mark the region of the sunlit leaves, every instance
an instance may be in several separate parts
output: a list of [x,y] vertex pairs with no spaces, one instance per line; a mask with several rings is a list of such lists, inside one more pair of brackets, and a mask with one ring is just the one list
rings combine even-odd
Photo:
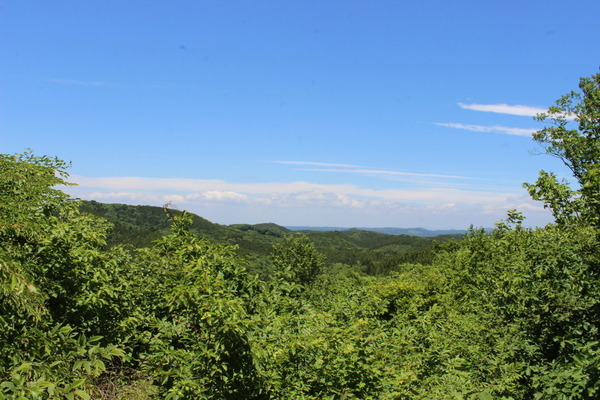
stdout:
[[277,274],[286,281],[299,284],[305,286],[312,284],[321,272],[324,262],[324,258],[315,248],[313,244],[308,237],[300,234],[296,234],[285,238],[283,243],[277,244],[273,247],[273,252],[271,257]]
[[534,139],[543,146],[547,153],[557,157],[570,169],[578,187],[572,189],[564,182],[559,182],[554,175],[542,171],[537,183],[525,185],[534,199],[542,201],[551,209],[558,223],[573,223],[572,219],[575,218],[598,225],[600,220],[600,73],[589,77],[581,78],[579,86],[581,92],[571,92],[560,99],[545,113],[540,114],[537,119],[550,125],[533,134]]

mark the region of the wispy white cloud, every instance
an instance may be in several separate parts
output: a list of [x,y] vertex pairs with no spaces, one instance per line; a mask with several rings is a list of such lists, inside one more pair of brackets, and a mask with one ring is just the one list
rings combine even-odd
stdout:
[[302,169],[307,171],[326,172],[373,175],[401,177],[424,178],[458,179],[478,179],[470,177],[452,175],[428,173],[408,172],[404,171],[388,170],[376,169],[378,168],[348,164],[340,164],[321,162],[289,161],[276,161],[273,163],[285,164],[323,167],[325,168],[310,168]]
[[[482,104],[472,103],[474,104],[457,103],[461,108],[476,111],[489,112],[521,116],[528,116],[533,117],[539,114],[548,112],[548,109],[544,108],[522,105],[492,104]],[[571,120],[575,120],[577,115],[571,114],[562,114],[560,113],[555,116]]]
[[477,178],[461,176],[439,174],[421,173],[408,172],[388,170],[368,169],[346,169],[342,170],[338,169],[318,168],[310,169],[308,170],[312,171],[333,172],[338,172],[357,174],[375,175],[408,177],[431,178],[456,179],[477,179]]
[[62,84],[85,86],[99,87],[110,86],[110,84],[106,82],[98,81],[88,81],[69,79],[56,78],[51,80],[52,82]]
[[84,189],[90,194],[108,193],[112,196],[135,199],[150,193],[153,200],[163,199],[170,195],[180,195],[179,200],[189,201],[194,200],[252,202],[258,199],[269,199],[273,201],[289,201],[290,199],[318,201],[329,198],[331,194],[363,199],[373,199],[383,201],[411,201],[436,202],[440,199],[444,199],[444,203],[455,202],[476,202],[501,201],[514,194],[480,190],[479,191],[440,187],[416,189],[376,189],[347,184],[322,184],[306,182],[235,183],[218,180],[162,178],[124,177],[111,177],[95,178],[79,176],[71,176],[72,180],[78,184],[77,191]]
[[117,190],[158,191],[172,191],[195,192],[215,191],[224,192],[238,192],[252,194],[259,194],[267,192],[284,193],[293,193],[303,191],[308,191],[317,189],[324,190],[329,190],[338,189],[341,187],[349,187],[352,185],[325,185],[306,182],[287,182],[281,183],[277,182],[257,183],[233,183],[220,180],[204,179],[166,178],[132,177],[88,177],[75,175],[71,175],[70,179],[81,187],[102,188],[100,189]]
[[478,132],[495,133],[506,134],[510,135],[530,137],[538,129],[517,128],[494,125],[495,126],[490,126],[474,125],[458,123],[435,123],[435,125],[453,128],[466,130]]
[[544,108],[521,105],[495,104],[483,104],[471,103],[473,104],[457,103],[461,108],[471,110],[477,111],[498,113],[505,114],[523,116],[535,116],[540,113],[546,112],[548,110]]
[[273,161],[273,163],[284,164],[296,165],[319,166],[325,167],[344,168],[362,168],[362,166],[349,164],[328,163],[324,162],[297,161]]
[[188,195],[181,199],[182,202],[186,200],[200,199],[210,201],[222,201],[245,202],[249,200],[247,195],[231,191],[225,191],[209,190],[209,191],[193,193]]

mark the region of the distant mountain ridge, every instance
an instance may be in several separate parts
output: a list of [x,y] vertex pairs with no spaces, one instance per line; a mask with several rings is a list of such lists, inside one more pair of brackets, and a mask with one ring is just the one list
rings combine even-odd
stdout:
[[[298,232],[299,228],[314,244],[317,250],[323,254],[331,265],[338,263],[353,266],[359,265],[369,274],[392,270],[398,265],[404,263],[427,263],[432,259],[434,248],[438,242],[460,239],[462,235],[454,233],[459,231],[442,231],[447,234],[435,235],[438,231],[428,231],[424,229],[379,228],[382,232],[371,229],[316,227],[298,227],[291,229],[272,223],[219,225],[192,213],[192,222],[189,228],[191,232],[217,242],[231,244],[237,247],[236,253],[244,259],[249,269],[263,276],[267,275],[270,258],[274,245],[283,241],[285,236]],[[106,237],[108,247],[123,245],[135,248],[152,246],[152,242],[169,232],[171,223],[168,215],[178,215],[181,211],[161,207],[102,203],[94,201],[82,201],[80,207],[81,211],[101,217],[113,224]]]
[[284,227],[292,231],[337,231],[358,230],[369,231],[394,235],[405,235],[423,237],[431,237],[447,235],[461,235],[468,232],[467,230],[456,230],[452,229],[446,230],[430,230],[423,228],[405,228],[383,227],[379,228],[375,227],[356,227],[352,228],[344,227],[325,227],[303,226],[286,226]]

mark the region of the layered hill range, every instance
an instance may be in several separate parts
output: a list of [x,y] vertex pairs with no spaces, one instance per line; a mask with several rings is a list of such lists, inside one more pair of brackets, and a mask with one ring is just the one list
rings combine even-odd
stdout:
[[[284,236],[300,232],[310,238],[314,243],[316,248],[325,255],[331,264],[340,263],[351,265],[383,262],[387,260],[392,263],[418,261],[427,261],[435,243],[461,238],[464,231],[430,231],[420,228],[407,229],[395,228],[367,228],[311,227],[305,226],[285,227],[272,223],[223,225],[214,223],[192,213],[193,224],[189,227],[192,232],[211,240],[238,246],[238,254],[253,263],[268,258],[274,244],[281,242]],[[170,226],[169,215],[176,215],[182,211],[152,206],[136,206],[121,204],[109,204],[92,201],[82,201],[81,210],[103,218],[113,225],[107,237],[108,247],[120,244],[135,248],[151,246],[154,240],[169,232]]]

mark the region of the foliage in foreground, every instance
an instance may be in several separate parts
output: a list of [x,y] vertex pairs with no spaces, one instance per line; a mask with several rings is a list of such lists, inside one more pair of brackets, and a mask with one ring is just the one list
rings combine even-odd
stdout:
[[[151,247],[132,251],[106,246],[106,221],[81,212],[76,201],[53,187],[64,182],[66,166],[59,160],[27,154],[0,155],[0,399],[500,399],[594,399],[600,397],[600,241],[598,227],[598,119],[600,79],[599,75],[582,80],[583,97],[568,95],[551,111],[557,130],[543,130],[535,138],[549,146],[547,150],[571,166],[577,180],[574,188],[542,171],[537,184],[528,185],[529,191],[555,213],[556,224],[536,229],[523,228],[521,214],[513,212],[490,233],[474,229],[462,241],[445,243],[429,265],[403,263],[387,276],[367,276],[348,268],[327,266],[313,245],[303,236],[292,236],[273,249],[271,270],[276,272],[263,281],[247,273],[231,245],[216,243],[189,233],[190,216],[184,212],[173,219],[170,233],[157,239]],[[567,115],[575,114],[579,129],[568,129]]]

